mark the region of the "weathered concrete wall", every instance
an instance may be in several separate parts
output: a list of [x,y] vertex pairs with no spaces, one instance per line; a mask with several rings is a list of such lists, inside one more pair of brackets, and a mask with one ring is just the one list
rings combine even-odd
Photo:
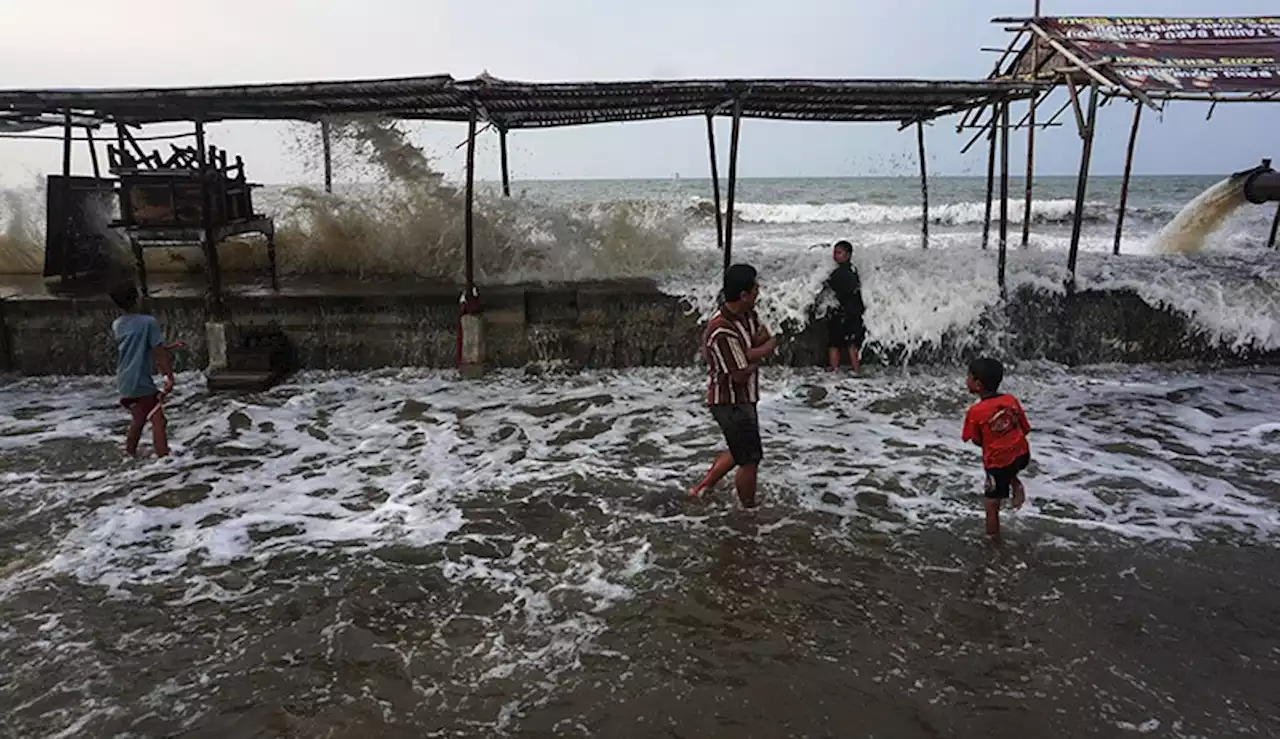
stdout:
[[[698,361],[701,322],[681,301],[661,293],[651,282],[636,281],[535,286],[488,287],[483,292],[487,364],[492,367],[515,367],[538,361],[558,361],[589,368],[688,364]],[[293,365],[300,368],[357,369],[393,366],[455,367],[457,354],[458,289],[446,286],[379,292],[364,286],[359,290],[229,296],[227,303],[230,319],[242,332],[265,327],[283,332],[290,345]],[[1047,359],[1067,363],[1178,361],[1280,361],[1277,352],[1235,352],[1208,341],[1184,316],[1166,308],[1148,305],[1132,292],[1122,291],[1051,295],[1026,290],[1013,294],[1002,311],[987,317],[989,340],[975,346],[965,337],[948,337],[911,355],[911,362],[957,362],[978,351],[992,351],[1010,357]],[[116,353],[108,329],[117,312],[106,298],[77,299],[42,296],[0,300],[0,369],[28,374],[100,374],[113,372]],[[150,306],[170,339],[183,338],[192,350],[177,357],[179,369],[200,369],[206,365],[204,297],[194,294],[153,299]],[[824,364],[826,327],[819,322],[781,341],[777,362],[799,366]],[[887,363],[902,361],[901,347],[869,348],[867,361]]]

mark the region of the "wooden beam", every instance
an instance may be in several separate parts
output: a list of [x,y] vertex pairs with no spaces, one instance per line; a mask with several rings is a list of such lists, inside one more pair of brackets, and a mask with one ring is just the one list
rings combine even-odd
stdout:
[[327,120],[322,120],[321,125],[322,148],[323,162],[323,171],[325,192],[331,194],[333,191],[332,184],[332,162],[331,139],[331,123]]
[[502,191],[504,197],[510,197],[510,182],[507,139],[507,130],[503,125],[497,128],[499,136],[500,161],[502,180]]
[[989,153],[987,170],[986,193],[986,200],[983,230],[982,249],[986,250],[989,246],[990,230],[992,217],[994,186],[997,140],[995,128],[991,128],[988,135],[989,141]]

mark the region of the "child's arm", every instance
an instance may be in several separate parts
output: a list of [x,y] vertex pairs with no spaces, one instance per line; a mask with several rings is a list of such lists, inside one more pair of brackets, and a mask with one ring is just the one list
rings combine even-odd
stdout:
[[982,446],[981,431],[974,419],[971,411],[966,414],[962,432],[962,441],[971,442],[980,447]]
[[149,339],[152,346],[152,358],[156,368],[165,376],[165,386],[162,392],[165,396],[172,391],[175,381],[171,355],[169,349],[169,345],[164,344],[158,324],[152,317],[149,328]]

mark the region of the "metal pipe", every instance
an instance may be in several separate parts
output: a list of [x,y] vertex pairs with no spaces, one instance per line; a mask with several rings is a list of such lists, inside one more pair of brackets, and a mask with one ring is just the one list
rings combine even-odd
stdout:
[[737,98],[734,103],[731,133],[730,161],[729,165],[727,201],[725,224],[724,265],[726,272],[732,263],[732,247],[734,216],[734,209],[737,179],[737,165],[742,108],[741,98]]
[[1074,285],[1080,238],[1082,234],[1083,212],[1086,196],[1095,130],[1099,95],[1099,87],[1095,82],[1091,87],[1085,137],[1083,142],[1074,208],[1072,232],[1069,251],[1068,268],[1070,284]]
[[922,248],[927,249],[929,245],[929,208],[927,162],[926,156],[924,126],[923,122],[918,122],[917,127],[921,180],[922,204]]
[[1131,179],[1132,165],[1141,118],[1143,105],[1135,103],[1134,115],[1127,149],[1124,172],[1122,181],[1113,250],[1114,255],[1120,255],[1123,227],[1126,214],[1128,193]]
[[466,297],[469,301],[475,293],[474,270],[474,188],[475,148],[477,128],[477,108],[472,106],[470,110],[466,165],[465,208],[465,275]]
[[987,172],[986,199],[982,246],[983,250],[988,249],[993,206],[996,153],[996,130],[993,126],[988,136],[990,142]]
[[323,167],[325,192],[331,194],[332,192],[332,168],[331,145],[331,123],[325,119],[321,124],[322,147],[323,153]]
[[1005,279],[1008,241],[1009,191],[1009,141],[1010,137],[1009,116],[1010,103],[1006,101],[1002,106],[1001,119],[1001,163],[1000,188],[1001,196],[999,247],[997,281],[1002,297],[1005,293]]
[[500,162],[502,178],[502,191],[504,197],[510,197],[510,183],[507,138],[507,131],[505,127],[499,127]]
[[1240,173],[1235,176],[1243,174],[1245,178],[1242,187],[1246,199],[1252,204],[1264,204],[1270,202],[1280,202],[1280,174],[1270,168],[1270,159],[1263,160],[1263,165],[1246,173]]
[[721,210],[721,198],[714,124],[714,117],[711,113],[706,118],[710,160],[710,172],[712,183],[718,248],[723,250],[725,243],[724,222]]

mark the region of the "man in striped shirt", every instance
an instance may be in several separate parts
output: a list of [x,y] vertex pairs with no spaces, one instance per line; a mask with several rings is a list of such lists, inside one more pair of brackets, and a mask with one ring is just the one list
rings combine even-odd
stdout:
[[757,415],[759,364],[775,350],[776,342],[756,314],[755,305],[759,290],[756,270],[749,265],[740,264],[729,267],[724,276],[722,307],[711,319],[704,334],[703,349],[709,370],[707,403],[727,442],[728,450],[720,453],[703,480],[689,492],[695,499],[714,485],[736,466],[735,484],[740,501],[745,508],[754,508],[756,504],[757,468],[763,454]]

